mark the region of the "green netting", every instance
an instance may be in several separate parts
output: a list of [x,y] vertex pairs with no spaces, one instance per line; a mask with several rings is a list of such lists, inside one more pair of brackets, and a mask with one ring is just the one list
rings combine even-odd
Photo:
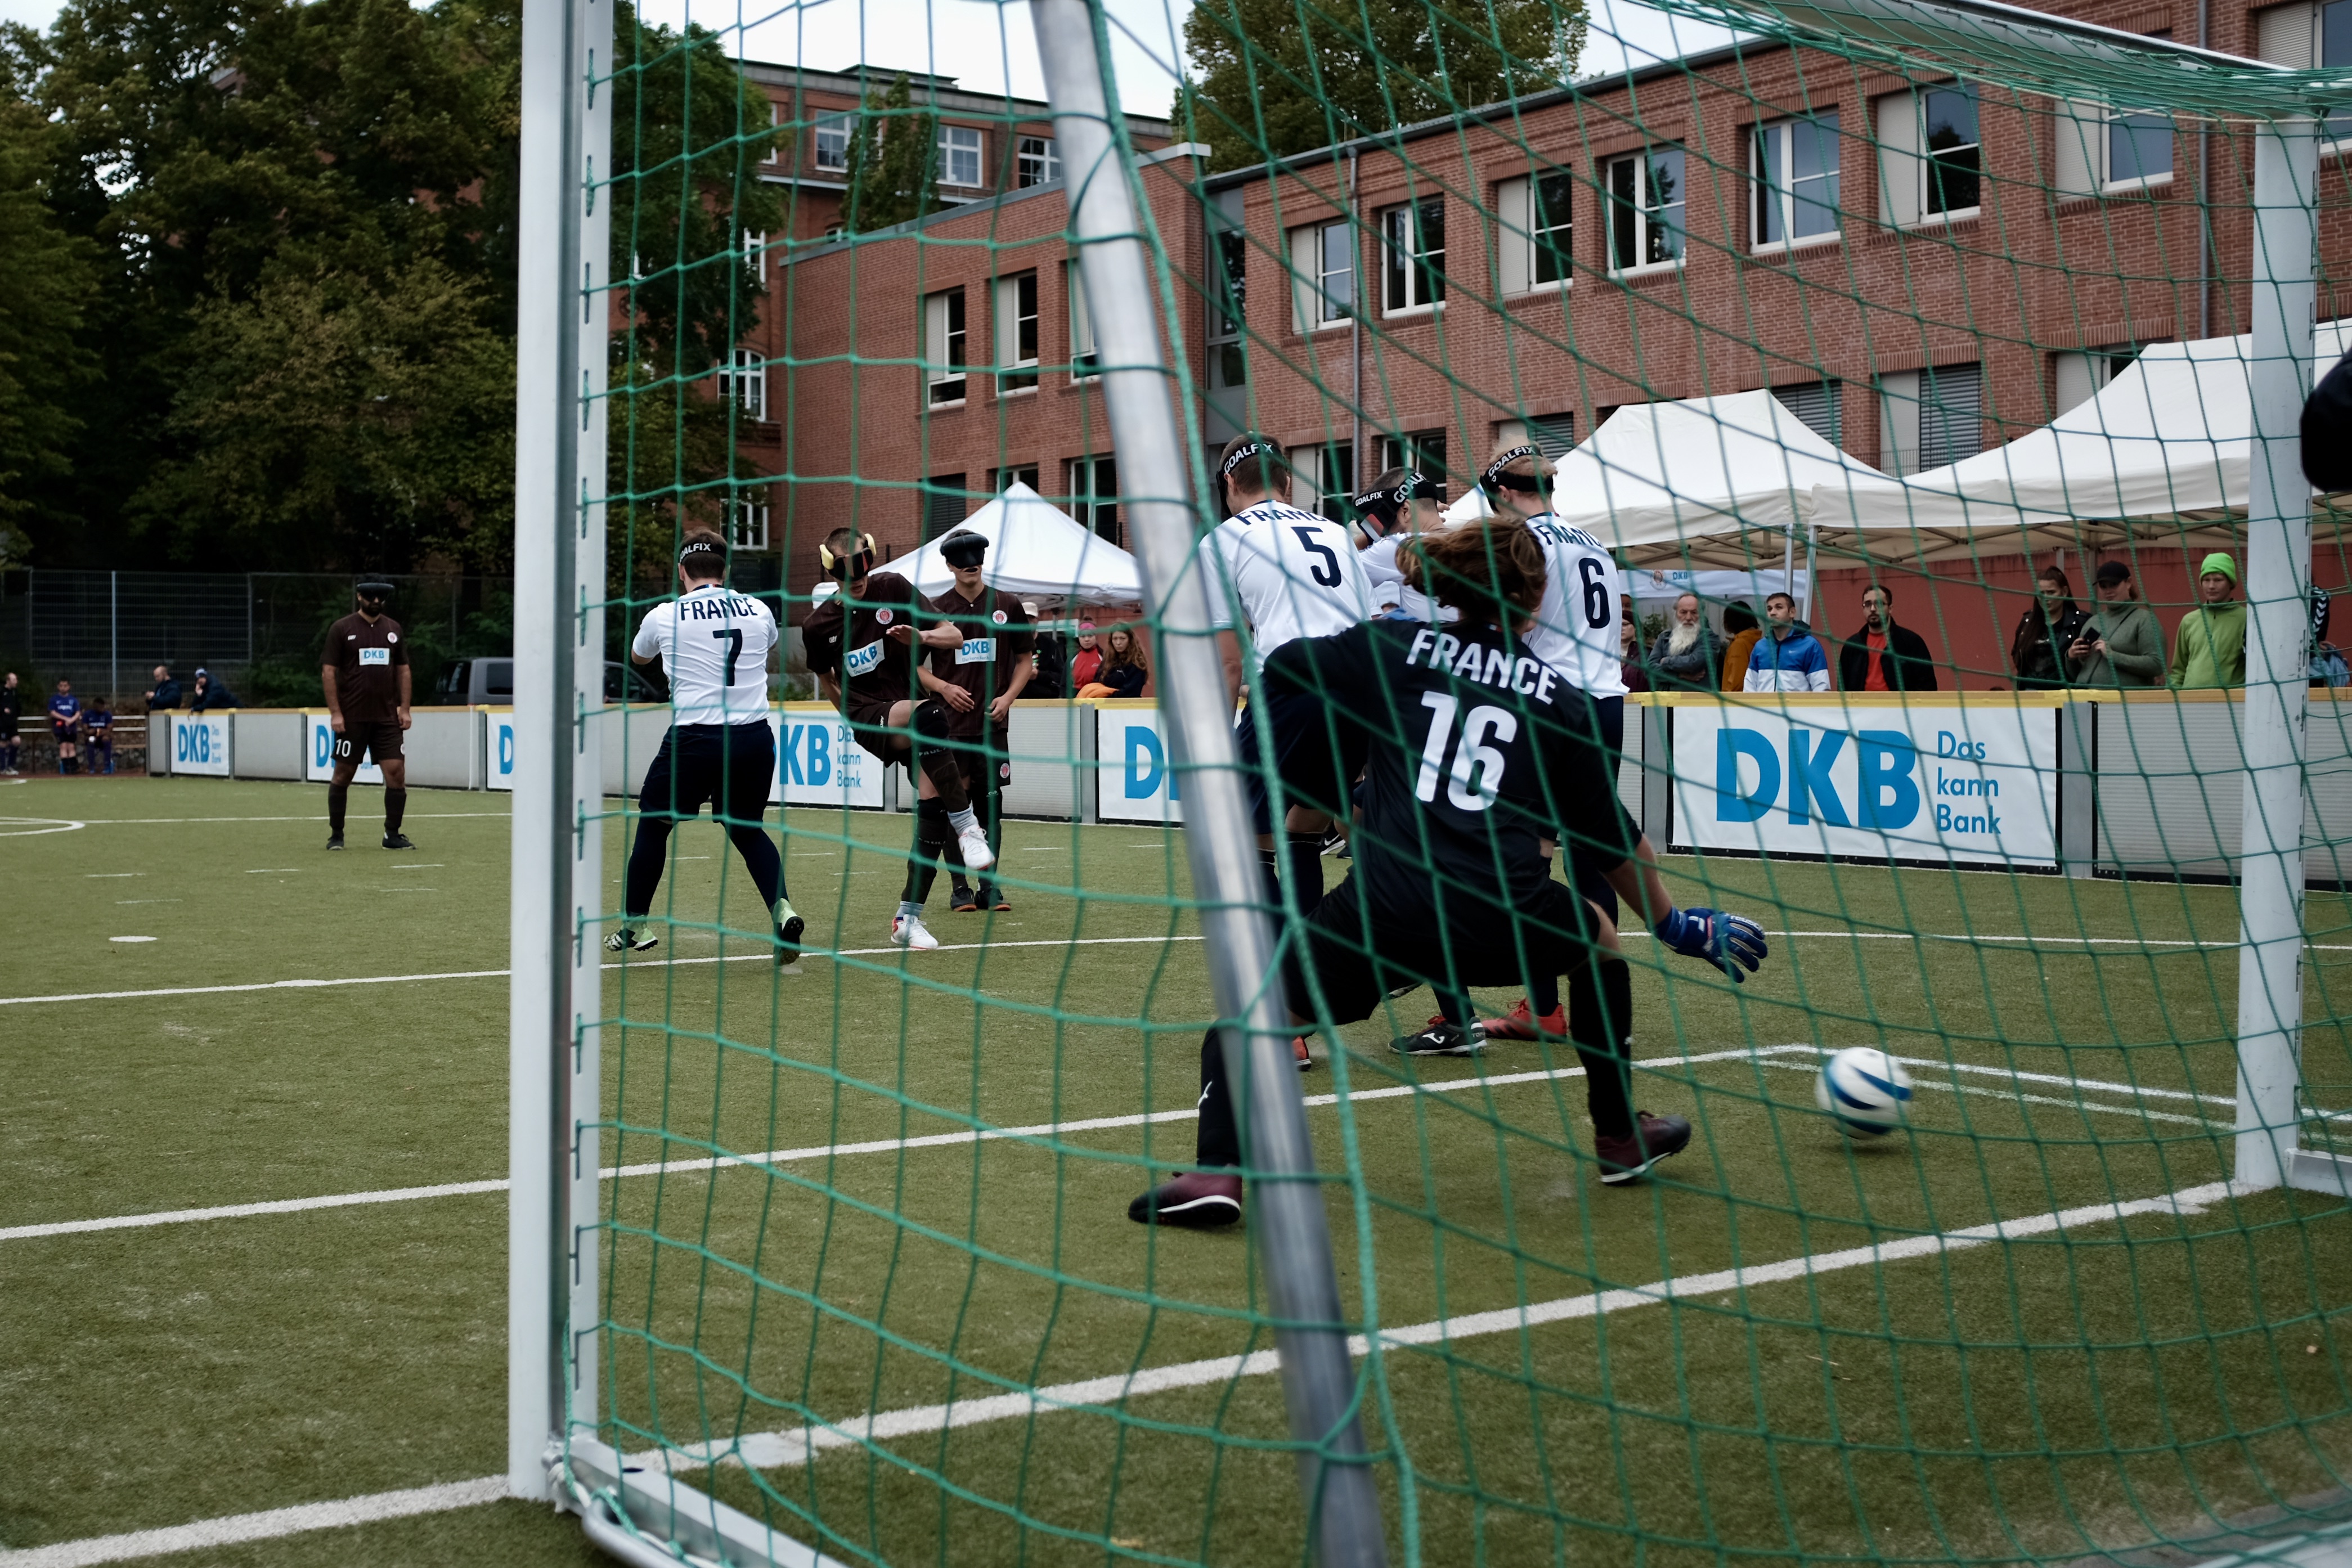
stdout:
[[[1590,854],[1617,806],[1647,835],[1674,902],[1753,915],[1772,954],[1742,985],[1625,922],[1634,1102],[1691,1122],[1690,1147],[1640,1183],[1609,1186],[1570,1042],[1493,1035],[1475,1056],[1396,1053],[1467,972],[1479,1015],[1506,1018],[1559,935],[1540,919],[1341,930],[1400,991],[1363,1021],[1334,1022],[1328,975],[1292,989],[1315,1070],[1250,1092],[1305,1095],[1390,1556],[1398,1562],[2061,1562],[2293,1533],[2351,1513],[2344,1312],[2352,1237],[2340,1195],[2240,1186],[2241,975],[2300,1030],[2300,1082],[2267,1143],[2325,1183],[2352,1107],[2339,985],[2352,753],[2321,591],[2352,580],[2333,502],[2314,503],[2308,551],[2263,502],[2303,392],[2334,357],[2346,160],[2297,163],[2280,128],[2340,102],[2334,7],[2213,13],[2209,56],[2006,12],[1861,0],[1591,14],[1535,0],[1336,7],[1224,0],[1100,17],[1123,179],[1136,198],[1196,532],[1218,524],[1217,455],[1240,432],[1273,437],[1296,506],[1360,531],[1357,494],[1418,469],[1441,497],[1404,526],[1508,536],[1476,484],[1490,456],[1526,443],[1557,466],[1556,513],[1614,563],[1564,596],[1629,648],[1616,801],[1569,799],[1542,829]],[[1130,628],[1157,683],[1188,634],[1123,571],[1139,499],[1104,409],[1105,353],[1072,264],[1070,192],[1022,9],[910,5],[697,14],[684,36],[625,18],[613,56],[614,145],[589,164],[613,214],[609,442],[606,636],[618,658],[695,527],[731,531],[734,582],[798,628],[820,597],[819,543],[849,528],[896,559],[985,508],[992,573],[1091,538],[1084,566],[1020,583],[994,667],[1008,680],[1030,615],[1059,688],[956,747],[1003,786],[988,908],[954,913],[944,865],[922,914],[942,946],[909,953],[891,935],[919,835],[913,779],[862,756],[790,638],[774,682],[783,804],[764,815],[807,951],[780,969],[770,913],[722,834],[680,829],[649,918],[624,913],[621,872],[668,708],[605,710],[605,881],[585,943],[626,925],[661,940],[606,967],[593,1155],[606,1172],[574,1429],[845,1561],[1280,1563],[1311,1556],[1262,1254],[1244,1225],[1206,1232],[1132,1224],[1129,1198],[1194,1160],[1203,1031],[1221,1018],[1187,852],[1199,797],[1156,701],[1079,694],[1079,636]],[[1476,797],[1477,768],[1385,669],[1368,709],[1317,674],[1318,713]],[[1860,1046],[1895,1057],[1914,1092],[1891,1136],[1851,1138],[1814,1097],[1827,1055]],[[2299,977],[2242,965],[2241,884],[2295,861],[2316,892],[2262,883],[2306,935]],[[2247,749],[2311,680],[2292,789],[2250,796]],[[1478,862],[1429,861],[1421,874],[1451,908],[1493,899],[1511,869],[1499,834]],[[2257,241],[2257,172],[2271,216],[2319,214],[2317,261]],[[1288,953],[1324,891],[1293,873],[1266,906]],[[1241,659],[1262,756],[1280,748],[1265,677]],[[1247,591],[1213,571],[1207,591],[1254,638]],[[1363,863],[1344,837],[1315,862],[1329,889]],[[2257,414],[2290,341],[2297,392]],[[1412,863],[1429,839],[1351,846]],[[1801,624],[1757,633],[1780,592]]]

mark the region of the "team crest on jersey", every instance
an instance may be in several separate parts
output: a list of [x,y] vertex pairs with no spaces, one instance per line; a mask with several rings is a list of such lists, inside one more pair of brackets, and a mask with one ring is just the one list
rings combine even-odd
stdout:
[[892,623],[894,617],[894,612],[889,609],[884,608],[876,612],[876,619],[878,624],[888,625]]
[[1001,609],[994,612],[992,618],[994,623],[1001,625],[1006,624],[1008,620],[1007,613]]
[[1009,781],[1011,770],[1009,760],[999,763],[1000,781]]
[[399,634],[396,632],[386,632],[386,643],[396,643],[399,640]]

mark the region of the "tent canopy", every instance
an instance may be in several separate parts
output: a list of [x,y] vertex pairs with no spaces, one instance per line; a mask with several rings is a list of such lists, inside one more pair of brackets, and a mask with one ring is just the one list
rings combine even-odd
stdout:
[[[1143,594],[1137,562],[1129,553],[1094,534],[1024,484],[1016,482],[958,525],[992,541],[982,571],[985,582],[1014,596],[1057,603],[1118,605],[1140,603]],[[934,541],[877,569],[904,575],[926,596],[935,596],[947,591],[953,579]]]
[[[2252,435],[2250,377],[2252,337],[2243,335],[2149,346],[2093,398],[2014,441],[1935,471],[1818,489],[1811,510],[1823,552],[1922,561],[2074,548],[2096,549],[2138,537],[2190,549],[2229,545],[2248,500]],[[2345,324],[2322,322],[2314,346],[2322,371],[2345,351]]]

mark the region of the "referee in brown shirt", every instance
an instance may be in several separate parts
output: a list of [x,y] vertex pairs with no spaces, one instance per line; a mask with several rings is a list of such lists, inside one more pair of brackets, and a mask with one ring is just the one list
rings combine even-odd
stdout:
[[331,831],[327,850],[342,851],[349,786],[364,758],[373,756],[384,778],[385,831],[381,845],[386,850],[408,850],[415,846],[400,830],[405,804],[404,733],[411,725],[411,673],[407,647],[399,623],[384,613],[394,586],[381,581],[362,581],[356,586],[357,612],[335,622],[329,632],[322,664],[322,685],[335,739],[329,798]]

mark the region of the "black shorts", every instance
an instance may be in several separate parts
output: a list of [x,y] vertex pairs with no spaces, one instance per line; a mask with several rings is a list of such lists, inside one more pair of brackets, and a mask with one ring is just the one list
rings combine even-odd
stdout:
[[[1318,693],[1288,690],[1266,694],[1266,713],[1276,749],[1276,765],[1288,803],[1307,806],[1335,817],[1346,815],[1353,781],[1364,764],[1360,736],[1335,737],[1326,717],[1328,706]],[[1264,836],[1273,832],[1267,770],[1260,765],[1256,716],[1245,712],[1235,726],[1236,756],[1244,771],[1245,792],[1256,832]]]
[[1001,790],[1009,785],[1012,771],[1009,747],[1009,728],[990,730],[983,744],[980,737],[954,738],[956,762],[969,793],[975,797]]
[[75,726],[52,724],[53,740],[60,746],[75,743],[79,735]]
[[336,737],[331,755],[336,763],[351,762],[355,765],[371,758],[378,764],[403,757],[404,733],[396,720],[368,724],[348,724]]
[[696,816],[706,803],[730,824],[760,824],[767,809],[777,766],[773,731],[764,720],[740,725],[675,725],[663,742],[646,776],[639,800],[640,814],[683,820]]
[[[1619,899],[1605,875],[1601,859],[1588,843],[1573,841],[1569,844],[1570,879],[1580,894],[1599,906],[1613,922],[1619,914]],[[1623,810],[1613,791],[1622,756],[1626,702],[1622,696],[1593,698],[1602,743],[1606,750],[1609,778],[1613,789],[1608,804]],[[1605,862],[1608,868],[1619,863],[1613,856]]]
[[1567,975],[1593,962],[1595,931],[1589,904],[1574,890],[1550,879],[1514,911],[1495,907],[1489,920],[1451,923],[1443,939],[1423,921],[1395,929],[1366,924],[1353,875],[1326,895],[1306,922],[1305,938],[1285,953],[1286,1002],[1294,1013],[1311,1016],[1317,1012],[1318,989],[1330,1022],[1342,1025],[1372,1016],[1390,989],[1412,982],[1455,988],[1522,986],[1533,974]]

